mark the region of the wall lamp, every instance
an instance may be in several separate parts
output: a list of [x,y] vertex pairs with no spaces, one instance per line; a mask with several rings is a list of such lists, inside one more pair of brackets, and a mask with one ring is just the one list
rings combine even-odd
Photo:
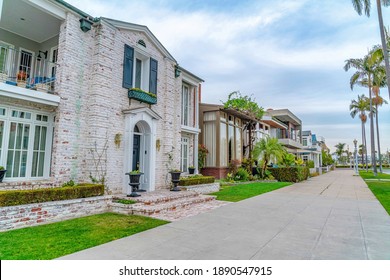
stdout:
[[37,57],[37,61],[40,61],[42,58],[41,54],[45,55],[44,56],[44,59],[47,59],[48,51],[42,51],[40,49]]
[[175,78],[178,78],[180,76],[181,72],[181,70],[180,70],[178,65],[176,65],[175,68]]
[[84,32],[86,32],[90,30],[93,23],[94,22],[86,18],[82,18],[78,21],[80,21],[80,29]]

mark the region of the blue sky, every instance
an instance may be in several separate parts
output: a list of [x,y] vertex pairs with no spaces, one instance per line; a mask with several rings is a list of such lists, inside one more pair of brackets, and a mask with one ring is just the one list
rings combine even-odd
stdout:
[[[96,17],[103,16],[148,26],[149,28],[182,66],[205,80],[202,90],[203,102],[216,103],[226,100],[229,93],[238,89],[245,94],[254,96],[259,105],[265,108],[288,108],[302,120],[304,129],[326,138],[328,146],[333,150],[336,143],[340,142],[347,143],[352,150],[354,137],[361,143],[360,121],[349,116],[349,103],[360,94],[368,94],[368,89],[356,87],[352,92],[349,86],[349,79],[353,72],[345,72],[343,68],[346,59],[363,57],[371,46],[381,43],[374,0],[370,18],[358,15],[354,10],[350,0],[330,0],[326,1],[296,0],[287,1],[243,0],[237,1],[227,0],[154,0],[150,1],[134,0],[130,1],[76,0],[68,0],[68,2]],[[390,105],[384,105],[379,114],[382,151],[390,150]],[[390,8],[383,8],[385,25],[390,27]],[[387,89],[381,89],[382,95],[388,100]]]

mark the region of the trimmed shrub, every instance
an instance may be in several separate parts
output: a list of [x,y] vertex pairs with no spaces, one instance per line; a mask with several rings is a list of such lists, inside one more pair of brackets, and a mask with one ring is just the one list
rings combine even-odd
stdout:
[[205,184],[214,183],[215,181],[215,177],[211,176],[200,176],[195,175],[195,176],[181,178],[179,184],[181,186],[189,186],[194,185]]
[[312,168],[316,167],[315,166],[315,165],[314,161],[311,160],[307,161],[307,165],[306,163],[307,167]]
[[296,166],[292,167],[288,167],[272,168],[268,168],[268,169],[272,174],[275,179],[281,182],[299,182],[305,180],[309,177],[310,172],[308,167],[304,166]]
[[65,200],[90,197],[96,196],[100,196],[104,194],[104,185],[100,184],[79,184],[79,185],[71,187],[47,188],[31,190],[20,190],[0,191],[0,207],[11,206],[36,203],[40,203],[44,202]]
[[235,175],[234,176],[234,180],[237,181],[248,181],[250,173],[249,175],[249,173],[246,168],[240,167],[237,171]]

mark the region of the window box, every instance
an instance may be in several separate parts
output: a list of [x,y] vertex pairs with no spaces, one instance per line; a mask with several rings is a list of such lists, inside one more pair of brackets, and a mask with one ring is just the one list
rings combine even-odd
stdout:
[[130,99],[134,99],[139,101],[142,102],[150,104],[156,104],[157,102],[157,97],[155,94],[146,92],[139,89],[133,88],[128,90],[128,96]]

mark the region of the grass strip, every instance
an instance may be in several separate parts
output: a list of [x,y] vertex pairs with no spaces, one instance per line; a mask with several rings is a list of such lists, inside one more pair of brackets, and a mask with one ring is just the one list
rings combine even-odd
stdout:
[[47,260],[56,258],[125,237],[168,223],[168,222],[141,216],[126,215],[111,213],[104,213],[50,224],[2,232],[0,234],[0,259],[5,260]]
[[241,184],[233,186],[222,186],[220,191],[210,194],[217,196],[217,200],[221,200],[226,201],[235,202],[239,201],[259,195],[265,193],[291,185],[291,183],[287,182],[255,182],[257,183]]

